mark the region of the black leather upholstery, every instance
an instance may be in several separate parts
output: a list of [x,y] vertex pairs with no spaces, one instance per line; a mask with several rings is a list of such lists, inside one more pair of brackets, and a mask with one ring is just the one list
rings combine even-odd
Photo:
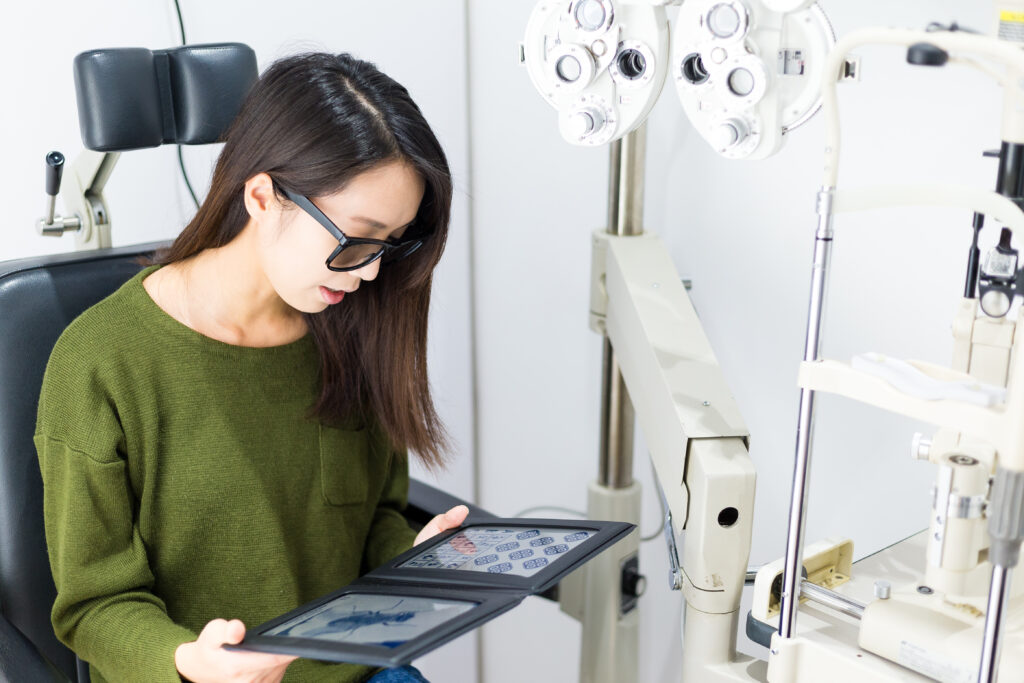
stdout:
[[[68,679],[62,672],[40,656],[31,642],[4,618],[0,615],[0,681],[14,683],[26,682],[37,683],[67,683]],[[78,683],[85,683],[89,678],[80,678]]]
[[[37,653],[72,680],[78,680],[74,656],[54,637],[49,614],[55,594],[45,545],[42,510],[42,486],[33,437],[39,390],[49,354],[66,325],[88,307],[114,291],[141,268],[139,257],[153,252],[158,243],[131,247],[42,257],[0,263],[0,449],[0,605],[5,627],[13,627],[35,646]],[[0,645],[0,672],[10,663],[7,650]],[[24,663],[34,655],[24,650],[12,658]],[[8,680],[31,681],[34,677],[14,677]]]
[[165,143],[200,144],[218,141],[238,112],[248,92],[258,76],[256,56],[251,48],[238,42],[189,46],[153,51],[143,48],[112,48],[83,52],[74,59],[74,73],[81,134],[86,147],[98,151],[121,151],[158,146]]
[[497,519],[495,515],[482,508],[476,506],[418,480],[411,479],[408,497],[408,506],[403,514],[412,527],[418,530],[427,524],[433,517],[458,505],[466,505],[469,510],[466,523],[477,522],[484,522],[491,519]]

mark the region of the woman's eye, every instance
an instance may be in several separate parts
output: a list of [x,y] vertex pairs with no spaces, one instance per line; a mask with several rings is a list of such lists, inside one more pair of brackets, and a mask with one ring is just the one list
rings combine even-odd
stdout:
[[408,225],[396,231],[389,237],[387,241],[394,244],[400,243],[404,239],[406,235],[414,235],[414,225]]

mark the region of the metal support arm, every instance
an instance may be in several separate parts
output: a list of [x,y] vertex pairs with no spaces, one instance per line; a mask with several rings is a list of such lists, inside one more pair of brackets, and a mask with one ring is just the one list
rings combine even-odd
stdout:
[[735,634],[751,539],[755,474],[747,449],[748,431],[684,287],[661,241],[654,235],[619,237],[595,234],[595,291],[600,299],[592,310],[604,314],[603,322],[650,451],[651,459],[673,521],[673,535],[688,530],[679,567],[686,606],[684,636],[684,681],[749,681],[744,669],[749,663],[735,654]]
[[689,496],[684,479],[688,454],[697,440],[734,438],[745,443],[748,431],[681,280],[659,238],[651,234],[622,238],[596,233],[596,248],[606,250],[604,273],[595,273],[595,281],[604,283],[605,303],[605,326],[624,377],[678,533],[685,527],[690,513]]

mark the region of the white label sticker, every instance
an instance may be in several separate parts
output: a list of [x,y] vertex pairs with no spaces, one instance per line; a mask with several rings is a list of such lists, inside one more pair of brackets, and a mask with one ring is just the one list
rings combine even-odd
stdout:
[[999,14],[998,38],[1002,40],[1014,42],[1024,42],[1024,12],[1008,10],[1001,10]]
[[912,643],[902,640],[897,663],[943,683],[976,683],[976,671],[966,669],[957,663],[951,662],[944,657]]

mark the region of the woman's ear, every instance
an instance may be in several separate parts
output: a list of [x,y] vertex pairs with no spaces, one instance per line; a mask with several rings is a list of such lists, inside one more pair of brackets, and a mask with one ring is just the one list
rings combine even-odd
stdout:
[[280,207],[273,185],[271,177],[266,173],[258,173],[246,181],[243,192],[244,204],[251,219],[258,224],[265,223],[269,214],[276,213]]

